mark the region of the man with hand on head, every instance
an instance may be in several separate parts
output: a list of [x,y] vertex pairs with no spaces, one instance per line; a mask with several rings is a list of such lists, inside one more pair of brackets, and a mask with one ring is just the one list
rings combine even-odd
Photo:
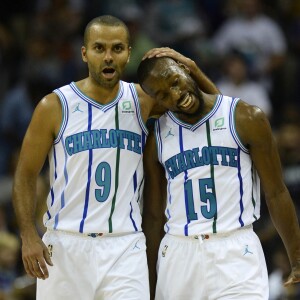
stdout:
[[[144,93],[139,85],[122,81],[121,77],[130,57],[130,37],[128,29],[122,21],[110,15],[96,17],[87,24],[84,34],[84,44],[81,49],[82,58],[88,67],[88,77],[59,88],[44,97],[39,103],[36,108],[24,139],[14,180],[13,193],[13,203],[19,226],[22,243],[22,258],[26,272],[31,276],[37,278],[37,300],[101,299],[108,300],[149,300],[149,286],[145,239],[141,226],[140,201],[144,179],[142,157],[148,131],[145,124],[155,104],[155,100]],[[38,175],[48,155],[49,161],[50,190],[47,201],[47,211],[44,216],[44,224],[48,230],[41,240],[35,225],[35,196]],[[214,92],[214,86],[197,67],[194,63],[190,62],[196,78],[207,92]],[[173,52],[174,58],[187,60]]]
[[143,223],[143,229],[146,236],[151,296],[157,300],[241,299],[268,300],[268,274],[261,244],[251,225],[260,217],[260,182],[261,182],[271,217],[276,228],[282,239],[289,257],[292,271],[285,285],[300,282],[300,234],[298,221],[293,203],[282,177],[279,157],[268,119],[260,109],[250,105],[238,98],[232,98],[218,94],[212,95],[205,93],[189,73],[188,69],[169,57],[169,49],[152,49],[146,54],[138,69],[138,79],[143,90],[165,107],[168,111],[156,121],[153,133],[149,136],[145,150],[144,161],[145,177]]

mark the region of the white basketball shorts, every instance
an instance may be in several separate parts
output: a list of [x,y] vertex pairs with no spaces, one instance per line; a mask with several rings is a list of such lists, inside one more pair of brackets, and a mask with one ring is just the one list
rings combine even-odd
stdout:
[[160,245],[157,268],[158,274],[158,278],[156,290],[156,300],[268,300],[269,291],[268,284],[268,274],[265,259],[260,241],[254,232],[251,227],[235,231],[227,235],[212,235],[185,237],[173,236],[166,234]]
[[48,266],[49,276],[46,280],[37,279],[37,300],[136,300],[149,300],[149,284],[146,254],[145,237],[142,232],[123,235],[106,235],[93,237],[59,231],[47,231],[43,237],[44,242],[48,248],[51,254],[51,258],[54,266]]

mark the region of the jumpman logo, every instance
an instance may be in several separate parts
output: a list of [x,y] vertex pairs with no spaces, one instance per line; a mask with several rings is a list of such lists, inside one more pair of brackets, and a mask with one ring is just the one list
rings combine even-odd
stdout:
[[248,249],[248,245],[246,245],[245,250],[245,254],[244,252],[243,256],[247,254],[247,253],[252,254],[254,253],[252,252]]
[[74,110],[73,113],[77,111],[80,112],[84,112],[79,108],[80,104],[81,103],[77,103],[77,105]]
[[172,128],[170,128],[166,136],[164,137],[166,138],[170,136],[176,136],[171,132],[172,130]]
[[139,241],[139,239],[135,244],[133,248],[133,250],[137,248],[138,249],[139,249],[141,248],[137,245]]

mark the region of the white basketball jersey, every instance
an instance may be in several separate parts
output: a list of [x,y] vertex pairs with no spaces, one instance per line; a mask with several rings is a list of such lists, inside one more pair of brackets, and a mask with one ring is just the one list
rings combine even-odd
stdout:
[[51,189],[47,200],[48,210],[44,216],[44,222],[46,227],[54,229],[85,233],[123,233],[141,231],[141,216],[139,203],[143,188],[143,174],[142,157],[144,146],[148,132],[142,120],[138,98],[134,85],[121,81],[118,95],[112,102],[102,105],[84,95],[76,86],[74,82],[54,91],[60,98],[63,114],[63,119],[60,131],[49,154]]
[[241,143],[235,129],[234,116],[235,107],[239,99],[234,99],[225,96],[219,95],[211,112],[194,125],[187,124],[179,120],[170,111],[158,119],[155,125],[155,130],[159,160],[164,167],[168,181],[167,189],[166,218],[165,231],[170,234],[177,235],[187,235],[218,233],[231,231],[253,223],[260,215],[260,188],[259,179],[250,157],[248,149]]

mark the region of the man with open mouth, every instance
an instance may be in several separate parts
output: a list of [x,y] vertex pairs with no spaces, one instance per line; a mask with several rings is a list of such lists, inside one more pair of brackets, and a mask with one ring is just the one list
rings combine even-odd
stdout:
[[[124,70],[130,58],[130,35],[127,27],[121,20],[108,15],[95,18],[87,24],[84,35],[84,42],[81,50],[82,58],[88,68],[88,77],[59,88],[41,100],[35,110],[24,140],[15,176],[13,192],[13,201],[22,240],[22,256],[25,269],[30,276],[37,278],[37,300],[71,300],[75,299],[94,300],[98,299],[111,300],[145,300],[150,299],[145,239],[141,226],[141,215],[140,208],[144,179],[142,158],[148,131],[145,124],[153,109],[156,101],[146,94],[138,84],[130,83],[120,80]],[[41,240],[35,226],[35,190],[37,177],[47,157],[49,161],[50,190],[47,201],[47,210],[44,216],[44,224],[48,230]],[[217,89],[197,67],[195,63],[173,51],[173,57],[182,62],[189,61],[194,70],[194,75],[207,92],[216,93]],[[188,110],[189,100],[183,99],[182,105]]]
[[155,122],[154,130],[149,136],[145,150],[144,160],[145,178],[143,222],[143,229],[146,236],[151,296],[157,300],[211,300],[224,299],[269,300],[268,274],[261,244],[251,225],[260,218],[260,182],[265,193],[265,197],[273,223],[284,243],[291,265],[291,273],[285,284],[289,286],[300,281],[300,238],[299,223],[291,197],[283,180],[278,152],[267,117],[258,107],[252,106],[238,98],[218,94],[213,95],[205,93],[190,74],[189,69],[173,59],[169,48],[150,50],[138,67],[139,82],[144,91],[154,98],[168,111]]

